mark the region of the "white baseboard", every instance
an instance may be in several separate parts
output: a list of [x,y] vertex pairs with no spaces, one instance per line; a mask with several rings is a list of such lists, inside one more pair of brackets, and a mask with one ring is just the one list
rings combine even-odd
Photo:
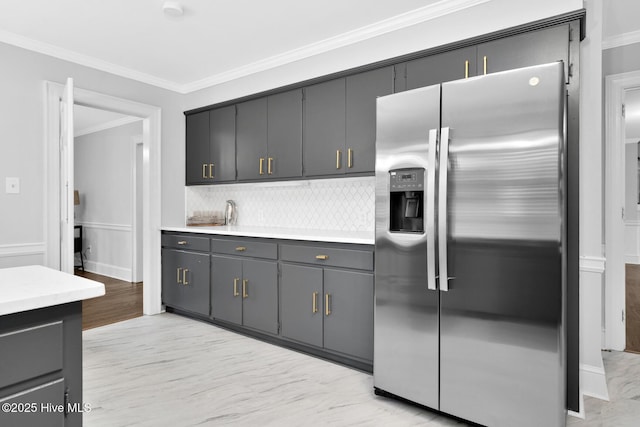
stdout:
[[582,394],[588,396],[607,401],[609,401],[609,397],[604,368],[583,364],[580,365],[580,376],[581,390]]
[[581,392],[579,398],[579,412],[576,412],[569,410],[567,412],[568,415],[576,418],[585,419],[586,417],[584,407],[584,396]]
[[110,265],[88,260],[85,259],[84,262],[85,271],[94,273],[110,277],[129,282],[131,282],[132,274],[131,269]]

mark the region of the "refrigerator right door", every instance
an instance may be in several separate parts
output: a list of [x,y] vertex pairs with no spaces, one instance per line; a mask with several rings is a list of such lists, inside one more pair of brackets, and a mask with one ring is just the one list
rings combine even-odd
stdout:
[[441,209],[439,217],[440,241],[444,246],[448,279],[448,291],[441,280],[440,325],[440,411],[489,426],[561,426],[565,421],[564,235],[564,154],[565,96],[563,63],[558,62],[442,84],[442,135],[449,133],[448,151],[444,140],[441,147],[440,180],[446,179],[446,194],[437,194]]

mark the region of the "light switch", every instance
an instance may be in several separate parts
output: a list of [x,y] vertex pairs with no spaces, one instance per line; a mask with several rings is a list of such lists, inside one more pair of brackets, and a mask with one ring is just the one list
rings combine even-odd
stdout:
[[20,192],[20,181],[18,177],[6,177],[6,193],[11,194],[19,194]]

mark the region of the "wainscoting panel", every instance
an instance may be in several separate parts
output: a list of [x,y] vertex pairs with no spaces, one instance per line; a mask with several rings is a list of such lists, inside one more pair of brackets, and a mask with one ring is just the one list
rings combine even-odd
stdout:
[[6,268],[30,265],[45,265],[45,243],[40,242],[38,243],[12,244],[8,245],[0,245],[0,268]]
[[630,264],[640,264],[640,220],[627,220],[625,223],[625,263]]
[[[132,281],[132,226],[127,224],[111,224],[92,222],[77,223],[83,226],[83,241],[82,248],[85,270],[126,281]],[[75,255],[75,266],[80,265],[79,253]]]

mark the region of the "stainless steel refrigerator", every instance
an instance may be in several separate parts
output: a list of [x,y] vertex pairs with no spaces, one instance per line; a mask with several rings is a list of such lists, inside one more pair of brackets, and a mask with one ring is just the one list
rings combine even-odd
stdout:
[[566,413],[565,298],[565,89],[563,63],[552,63],[435,85],[378,98],[377,105],[374,385],[377,394],[397,396],[463,419],[490,426],[564,426]]

